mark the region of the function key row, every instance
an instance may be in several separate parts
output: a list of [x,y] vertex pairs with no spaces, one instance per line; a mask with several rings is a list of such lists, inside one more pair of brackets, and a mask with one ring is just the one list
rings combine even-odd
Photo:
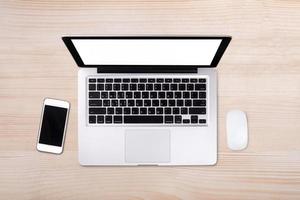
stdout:
[[166,83],[170,83],[174,82],[175,83],[205,83],[207,79],[203,78],[89,78],[89,83],[94,83],[98,82],[99,83],[122,83],[120,82],[127,83],[139,83],[137,82],[144,83]]

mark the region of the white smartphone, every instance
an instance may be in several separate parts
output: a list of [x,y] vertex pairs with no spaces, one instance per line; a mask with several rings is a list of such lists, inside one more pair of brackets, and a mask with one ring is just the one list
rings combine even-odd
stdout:
[[54,99],[46,98],[43,104],[42,115],[39,130],[37,146],[37,150],[50,153],[61,154],[63,151],[64,141],[68,118],[70,105],[68,102]]

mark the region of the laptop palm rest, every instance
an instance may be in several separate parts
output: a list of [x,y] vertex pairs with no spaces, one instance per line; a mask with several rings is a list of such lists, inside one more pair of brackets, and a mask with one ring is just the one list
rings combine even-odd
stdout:
[[129,163],[143,163],[147,164],[156,163],[165,163],[170,162],[170,130],[157,130],[129,129],[125,131],[125,161]]

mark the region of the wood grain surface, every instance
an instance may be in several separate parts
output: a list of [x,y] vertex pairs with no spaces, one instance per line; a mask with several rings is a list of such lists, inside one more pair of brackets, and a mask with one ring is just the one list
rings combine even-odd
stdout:
[[[1,0],[0,5],[0,199],[37,199],[161,199],[165,200],[184,199],[220,199],[224,200],[259,199],[300,199],[300,2],[296,0],[282,1],[278,0],[212,1],[181,0],[103,1],[81,1],[77,0],[61,1],[29,0],[25,1]],[[82,167],[78,164],[77,149],[77,68],[75,63],[61,40],[62,35],[231,35],[233,39],[218,67],[219,84],[219,159],[216,166],[208,167]],[[45,96],[71,101],[71,109],[64,154],[58,156],[36,152],[35,148],[42,105]],[[248,148],[240,152],[231,152],[226,145],[225,118],[227,111],[235,108],[242,109],[248,113],[250,140]]]

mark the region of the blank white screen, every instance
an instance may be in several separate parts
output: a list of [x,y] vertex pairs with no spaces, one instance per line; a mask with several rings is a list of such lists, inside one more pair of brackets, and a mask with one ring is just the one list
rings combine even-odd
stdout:
[[82,60],[85,65],[210,65],[222,40],[220,39],[71,39]]

